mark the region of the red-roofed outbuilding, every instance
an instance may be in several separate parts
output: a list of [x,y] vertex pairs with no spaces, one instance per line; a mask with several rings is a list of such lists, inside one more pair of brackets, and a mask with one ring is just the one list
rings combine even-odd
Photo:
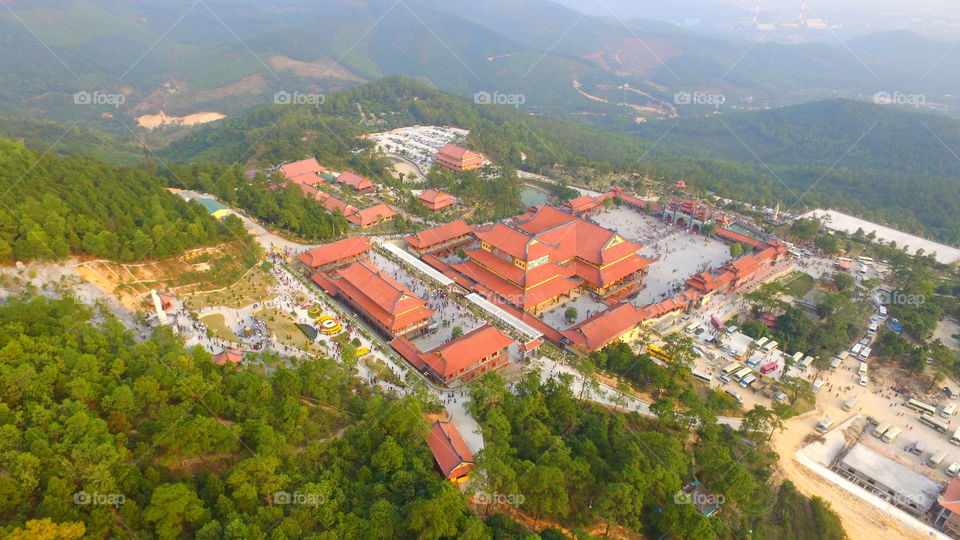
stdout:
[[346,171],[339,175],[336,180],[339,184],[347,185],[362,193],[372,192],[377,185],[367,178],[359,176],[352,172]]
[[426,189],[418,198],[424,205],[434,211],[438,211],[453,205],[456,201],[450,194],[433,189]]
[[312,249],[297,256],[310,272],[322,272],[346,266],[358,260],[366,260],[372,248],[369,239],[361,237],[351,237]]
[[454,421],[451,419],[447,421],[437,421],[433,423],[427,440],[427,444],[441,472],[446,479],[459,483],[466,481],[474,465],[474,458],[472,453],[455,426]]
[[419,254],[433,253],[450,251],[470,241],[474,238],[472,229],[462,219],[405,237],[404,240]]
[[362,228],[368,227],[379,223],[393,219],[398,213],[385,204],[383,203],[371,207],[359,210],[348,216],[347,221]]

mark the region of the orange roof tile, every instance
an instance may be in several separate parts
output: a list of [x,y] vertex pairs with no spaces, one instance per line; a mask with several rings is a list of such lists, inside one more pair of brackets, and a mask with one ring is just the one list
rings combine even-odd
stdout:
[[338,261],[351,259],[363,254],[371,250],[369,239],[358,237],[351,237],[336,242],[315,248],[297,256],[303,263],[312,268],[316,269]]
[[940,505],[955,514],[960,514],[960,477],[955,476],[950,481],[944,492],[939,496],[937,500]]
[[435,313],[425,307],[425,302],[389,276],[381,272],[373,265],[362,262],[355,262],[331,276],[333,284],[344,294],[386,328],[392,331],[399,331],[431,316]]
[[427,443],[442,473],[447,479],[462,476],[468,472],[467,468],[457,471],[462,465],[473,465],[474,457],[451,419],[445,422],[437,420],[431,427],[431,431],[427,439]]
[[218,354],[213,356],[212,357],[213,362],[219,365],[234,364],[239,364],[243,359],[246,353],[241,349],[237,348],[235,349],[225,350]]
[[280,167],[281,174],[282,174],[288,179],[293,179],[298,176],[313,173],[317,174],[326,171],[326,168],[320,165],[314,157],[307,159],[289,163]]
[[393,217],[399,214],[386,204],[382,203],[375,206],[360,210],[347,217],[349,222],[361,226],[366,226],[393,218]]
[[763,242],[728,229],[722,228],[717,228],[714,233],[731,241],[738,242],[756,248],[762,246]]
[[462,220],[458,220],[453,222],[430,229],[425,230],[404,238],[406,242],[416,249],[421,251],[473,233],[472,229]]
[[349,171],[345,171],[336,179],[338,183],[348,185],[360,191],[375,187],[373,182],[366,178],[355,174]]
[[460,371],[512,345],[515,341],[492,325],[488,324],[481,327],[437,347],[423,356],[423,361],[445,379],[453,378]]

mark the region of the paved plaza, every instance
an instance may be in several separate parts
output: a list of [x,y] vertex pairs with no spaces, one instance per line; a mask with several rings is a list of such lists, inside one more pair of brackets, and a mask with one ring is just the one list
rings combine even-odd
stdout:
[[640,256],[658,260],[649,268],[649,274],[644,281],[645,287],[632,301],[634,305],[641,306],[659,302],[672,296],[684,288],[684,282],[692,275],[702,271],[719,268],[731,259],[729,247],[721,242],[661,221],[655,218],[625,207],[613,207],[602,211],[591,217],[600,225],[615,231],[626,239],[645,246],[639,251]]

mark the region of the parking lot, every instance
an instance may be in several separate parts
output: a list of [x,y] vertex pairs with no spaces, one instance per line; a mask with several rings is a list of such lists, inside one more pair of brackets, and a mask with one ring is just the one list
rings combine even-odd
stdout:
[[414,126],[396,129],[392,131],[372,134],[366,137],[375,142],[379,150],[388,154],[399,154],[415,162],[426,172],[432,165],[432,157],[439,149],[447,144],[460,142],[467,137],[469,131],[458,128],[442,126]]

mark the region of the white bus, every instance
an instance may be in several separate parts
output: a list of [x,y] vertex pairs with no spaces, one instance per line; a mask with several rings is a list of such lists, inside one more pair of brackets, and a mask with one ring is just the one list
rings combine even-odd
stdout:
[[769,341],[763,348],[763,350],[767,351],[771,351],[778,348],[779,344],[777,341]]
[[919,412],[922,414],[927,414],[932,415],[936,413],[936,407],[925,403],[915,399],[909,399],[906,405],[909,408]]
[[960,446],[960,428],[957,428],[954,432],[950,439],[950,443],[954,445]]
[[685,327],[685,331],[689,333],[692,332],[702,325],[701,324],[700,322],[694,321],[689,324]]
[[712,382],[712,377],[708,374],[698,370],[692,369],[691,371],[692,375],[695,379],[699,380],[708,384]]
[[888,430],[893,426],[888,422],[883,422],[876,427],[872,432],[875,437],[880,438],[885,434],[887,430]]
[[928,415],[922,415],[920,418],[921,423],[923,423],[928,426],[934,429],[939,433],[942,434],[946,433],[949,429],[949,422],[944,422],[935,418],[935,417]]
[[769,338],[765,337],[761,337],[761,338],[755,341],[757,349],[758,348],[762,348],[769,340]]
[[832,360],[830,364],[830,369],[835,371],[836,370],[837,370],[842,363],[842,359],[838,357],[837,357],[833,359]]
[[753,384],[756,380],[756,375],[751,373],[745,377],[740,381],[740,387],[747,388]]
[[722,372],[724,375],[728,375],[732,373],[741,367],[739,363],[737,362],[732,362],[725,367]]
[[957,408],[957,403],[948,403],[939,413],[941,417],[949,419],[953,415]]
[[807,356],[800,362],[799,367],[801,370],[805,370],[812,364],[813,360],[812,356]]
[[854,407],[858,400],[858,395],[854,395],[843,402],[842,407],[843,411],[850,411]]
[[804,355],[802,352],[798,351],[792,356],[792,362],[795,364],[800,361],[803,357]]
[[876,262],[872,258],[865,256],[861,256],[857,258],[858,261],[864,263],[872,263]]
[[943,461],[946,457],[946,452],[940,451],[930,456],[927,461],[927,465],[934,468],[938,467]]
[[866,363],[861,363],[860,365],[859,363],[858,374],[863,375],[867,374],[868,369]]
[[747,376],[752,373],[752,369],[747,367],[743,367],[743,368],[734,373],[733,378],[738,381],[741,380]]
[[901,428],[894,426],[889,429],[882,437],[882,441],[886,443],[890,443],[897,439],[902,432]]
[[858,355],[863,348],[864,347],[862,344],[858,343],[854,345],[850,351],[850,353],[854,355]]
[[871,347],[867,346],[865,346],[861,351],[858,356],[858,360],[863,361],[865,362],[869,357],[872,352],[872,351]]

